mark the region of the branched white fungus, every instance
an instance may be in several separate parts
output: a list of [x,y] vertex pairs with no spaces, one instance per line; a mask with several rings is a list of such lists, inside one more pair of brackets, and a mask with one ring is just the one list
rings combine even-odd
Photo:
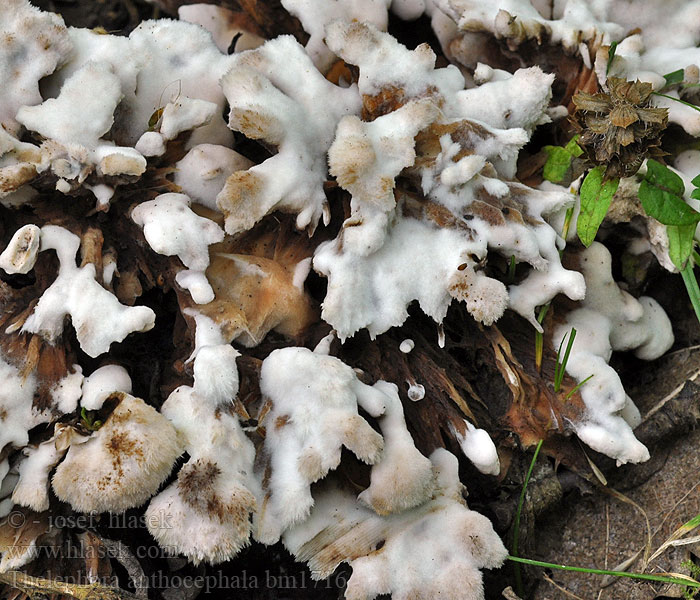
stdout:
[[[355,86],[340,88],[327,81],[315,68],[311,60],[300,45],[290,36],[282,36],[257,49],[232,57],[232,67],[220,81],[230,105],[229,126],[254,139],[263,140],[277,147],[277,154],[258,165],[231,175],[217,198],[217,204],[226,217],[226,233],[233,234],[249,229],[265,215],[275,210],[297,214],[296,227],[314,229],[321,216],[326,224],[330,217],[323,188],[327,170],[326,153],[332,142],[337,124],[343,116],[359,112],[360,105]],[[298,86],[300,76],[304,78],[304,86]]]
[[[0,208],[10,216],[0,257],[3,327],[0,355],[0,518],[14,510],[52,511],[56,496],[77,511],[119,512],[145,504],[149,532],[166,551],[213,564],[231,559],[252,540],[284,544],[320,580],[345,561],[351,565],[346,599],[483,599],[481,569],[500,567],[507,553],[488,520],[465,506],[455,456],[413,437],[409,427],[415,411],[434,401],[432,381],[407,371],[392,382],[366,374],[333,355],[351,336],[375,338],[406,322],[412,302],[440,325],[452,303],[472,316],[485,332],[511,309],[541,332],[536,310],[562,294],[569,298],[551,326],[553,350],[577,328],[566,371],[581,386],[582,414],[569,425],[587,445],[623,463],[647,460],[648,451],[632,434],[641,417],[609,361],[612,351],[631,351],[646,361],[662,355],[674,343],[670,321],[655,299],[628,295],[612,278],[610,254],[599,242],[576,254],[561,237],[566,210],[573,209],[567,242],[574,243],[581,178],[567,188],[548,182],[532,187],[521,182],[522,150],[538,127],[567,114],[547,61],[528,67],[528,53],[565,53],[580,75],[594,72],[604,92],[608,76],[641,79],[675,99],[691,98],[700,77],[698,1],[674,0],[660,8],[647,2],[498,0],[281,0],[310,36],[305,48],[289,34],[266,42],[250,31],[246,15],[211,5],[182,5],[179,20],[144,21],[127,37],[65,26],[60,16],[41,12],[24,0],[0,3]],[[155,312],[136,300],[146,291],[164,295],[175,288],[180,314],[174,328],[178,385],[158,411],[132,394],[131,365],[112,357],[87,367],[79,350],[94,358],[109,352],[113,343],[155,327]],[[629,251],[652,251],[662,266],[673,272],[666,227],[646,216],[637,198],[644,165],[636,176],[622,178],[607,223],[629,222],[639,233]],[[498,451],[490,435],[460,416],[443,426],[478,470],[493,477],[501,471]],[[40,519],[10,532],[0,524],[0,571],[25,566],[51,528]],[[390,10],[400,18],[429,20],[449,66],[426,43],[409,50],[387,32]],[[651,100],[692,136],[700,136],[700,116],[690,107],[656,95]],[[406,366],[424,358],[426,339],[406,330],[393,346]],[[674,158],[689,204],[700,157],[693,149]],[[350,490],[342,448],[355,454],[366,478]],[[130,219],[142,228],[146,243],[125,239]],[[159,491],[179,455],[189,456],[167,487]],[[683,69],[683,84],[668,84],[664,75]],[[97,214],[83,211],[85,197],[97,199]],[[257,351],[242,359],[232,344]],[[30,430],[53,425],[51,438]],[[156,273],[149,260],[171,267]]]
[[271,473],[267,485],[266,500],[258,515],[258,527],[256,538],[265,543],[274,543],[287,528],[305,519],[314,502],[309,486],[339,465],[343,445],[364,462],[375,465],[380,459],[384,445],[382,438],[358,413],[358,405],[375,417],[384,413],[388,399],[379,386],[371,387],[359,381],[353,369],[335,357],[313,352],[305,348],[290,348],[273,351],[263,362],[260,383],[262,393],[273,405],[265,420],[266,430],[265,449],[270,458]]
[[[80,238],[66,229],[52,225],[46,225],[41,230],[41,251],[52,249],[56,251],[60,264],[57,278],[41,297],[34,310],[21,327],[22,332],[37,333],[52,344],[63,334],[65,317],[69,315],[82,349],[90,356],[95,357],[108,351],[111,343],[121,341],[130,333],[137,331],[146,331],[154,327],[154,312],[146,307],[128,307],[119,303],[118,299],[95,281],[96,272],[94,264],[89,263],[80,268],[76,266],[75,258],[80,246]],[[15,235],[25,235],[20,229]]]
[[237,418],[229,412],[238,391],[237,352],[225,342],[217,326],[207,317],[192,312],[195,318],[197,338],[194,355],[194,386],[181,386],[172,392],[162,407],[162,413],[170,420],[190,458],[180,470],[176,481],[152,499],[146,512],[149,531],[163,547],[180,552],[196,563],[203,561],[217,563],[230,559],[248,542],[251,530],[249,515],[256,510],[259,485],[253,474],[254,448],[242,430]]
[[445,450],[439,448],[430,457],[436,479],[436,490],[431,500],[416,508],[386,517],[378,516],[358,503],[351,494],[330,484],[317,494],[316,504],[306,521],[287,532],[283,539],[286,547],[300,560],[307,562],[315,579],[322,579],[330,575],[341,562],[347,561],[354,571],[348,582],[346,598],[356,600],[376,597],[381,594],[391,594],[395,598],[414,598],[422,600],[437,598],[482,600],[484,596],[480,569],[500,567],[508,552],[485,517],[468,509],[462,495],[462,486],[458,478],[456,457]]

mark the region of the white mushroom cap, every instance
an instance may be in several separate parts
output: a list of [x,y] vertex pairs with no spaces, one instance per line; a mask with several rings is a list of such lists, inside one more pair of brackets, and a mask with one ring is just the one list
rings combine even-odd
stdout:
[[71,446],[64,461],[59,464],[52,480],[53,489],[60,500],[70,503],[74,509],[84,512],[120,512],[142,504],[151,497],[169,474],[175,461],[182,451],[175,430],[167,419],[140,399],[121,392],[122,400],[99,430],[85,443]]
[[180,470],[177,480],[151,501],[146,513],[146,520],[149,531],[163,548],[176,549],[195,564],[205,561],[214,565],[234,557],[240,549],[248,544],[251,525],[249,515],[256,508],[256,499],[252,492],[230,477],[231,473],[223,472],[217,464],[206,458],[202,458],[195,461],[191,461]]

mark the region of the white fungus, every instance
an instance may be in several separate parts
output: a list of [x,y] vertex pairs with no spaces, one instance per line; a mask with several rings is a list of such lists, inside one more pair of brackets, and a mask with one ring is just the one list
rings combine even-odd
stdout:
[[67,230],[53,225],[47,225],[41,228],[41,251],[52,249],[56,251],[60,264],[57,278],[44,293],[31,314],[23,324],[21,331],[41,334],[48,342],[55,342],[63,332],[65,316],[70,315],[80,346],[88,355],[95,357],[108,351],[111,343],[122,341],[130,332],[150,330],[154,325],[155,314],[148,307],[128,307],[123,305],[95,280],[96,272],[94,264],[89,263],[80,268],[76,266],[75,259],[80,243],[80,238]]
[[314,502],[309,486],[337,467],[340,462],[342,446],[346,447],[365,463],[374,464],[380,460],[384,445],[381,436],[357,413],[358,405],[375,417],[382,414],[389,399],[383,389],[362,384],[352,369],[337,358],[312,352],[308,349],[291,347],[273,351],[263,362],[260,383],[262,395],[271,401],[272,407],[265,420],[266,429],[265,446],[271,460],[271,471],[267,486],[267,498],[258,518],[256,538],[265,543],[274,543],[287,528],[306,518]]
[[403,340],[400,345],[399,348],[400,351],[407,354],[411,352],[415,346],[415,344],[413,340],[409,338]]
[[72,442],[64,460],[58,465],[52,479],[52,487],[57,497],[80,512],[110,512],[119,513],[129,508],[140,506],[150,498],[169,474],[176,459],[181,452],[175,430],[165,417],[139,399],[124,393],[119,393],[120,402],[101,427],[86,441]]

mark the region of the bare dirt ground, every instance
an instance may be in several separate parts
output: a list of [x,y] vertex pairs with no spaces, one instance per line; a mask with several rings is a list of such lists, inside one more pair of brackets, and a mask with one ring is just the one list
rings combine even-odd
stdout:
[[[627,568],[631,571],[639,571],[647,547],[653,553],[678,527],[700,513],[700,431],[696,430],[650,449],[652,457],[647,464],[623,469],[623,476],[609,487],[625,495],[619,497],[599,491],[573,495],[564,501],[560,508],[542,516],[538,521],[536,536],[537,558],[549,562],[602,569],[615,569],[636,555],[638,559]],[[677,586],[652,585],[621,578],[606,578],[596,575],[557,571],[545,575],[533,597],[537,600],[563,600],[577,598],[603,600],[646,600],[682,597],[683,590]],[[697,374],[700,367],[700,354],[697,348],[674,351],[659,361],[653,383],[629,384],[630,392],[638,402],[643,413],[648,415],[664,401],[673,401],[685,393],[697,407],[698,397],[694,390],[687,388],[681,392],[678,388]],[[649,563],[645,573],[673,572],[689,573],[681,564],[689,559],[697,564],[700,554],[700,542],[670,548]]]

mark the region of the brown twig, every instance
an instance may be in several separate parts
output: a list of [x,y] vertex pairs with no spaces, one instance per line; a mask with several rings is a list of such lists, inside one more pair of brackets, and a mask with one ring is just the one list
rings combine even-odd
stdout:
[[139,562],[127,546],[120,541],[111,540],[92,533],[102,542],[109,552],[109,556],[115,558],[124,568],[127,572],[136,592],[134,597],[144,600],[148,599],[148,580]]
[[58,594],[79,600],[142,600],[142,598],[120,589],[95,583],[90,585],[69,583],[37,577],[30,576],[20,571],[9,571],[0,574],[0,582],[4,583],[13,588],[20,590],[30,598],[34,598],[39,595]]

